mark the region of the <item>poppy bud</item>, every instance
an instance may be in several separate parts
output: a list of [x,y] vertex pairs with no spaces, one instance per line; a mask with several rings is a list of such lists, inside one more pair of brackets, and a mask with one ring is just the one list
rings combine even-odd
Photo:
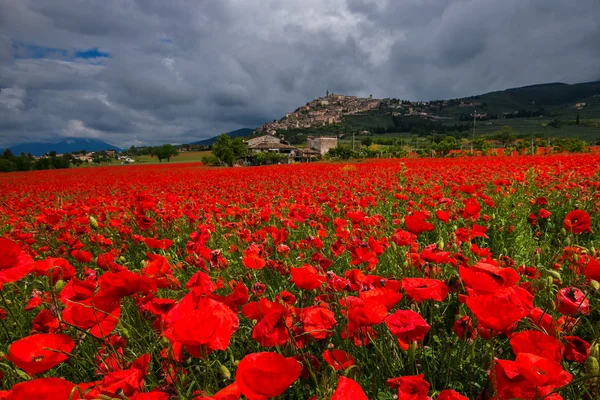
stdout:
[[98,222],[93,216],[90,216],[89,219],[90,224],[92,228],[97,229],[99,227]]
[[597,358],[595,357],[590,356],[585,362],[584,367],[586,375],[590,376],[591,375],[596,375],[600,373],[600,366]]
[[126,260],[124,256],[120,256],[118,260],[121,262],[125,262]]
[[130,338],[130,334],[127,328],[123,326],[122,325],[121,330],[122,332],[124,337],[128,339]]
[[59,291],[63,289],[65,285],[65,284],[64,280],[61,279],[57,281],[54,287],[55,287],[55,289]]
[[563,236],[567,236],[567,231],[564,227],[560,229],[562,230],[560,231]]
[[548,276],[546,280],[548,285],[551,286],[554,284],[554,278],[552,276]]
[[578,262],[580,257],[579,258],[579,254],[574,254],[573,257],[574,261],[577,262]]
[[600,358],[600,344],[595,344],[590,350],[590,357],[593,357],[597,359]]
[[548,274],[553,278],[558,280],[558,281],[562,283],[562,277],[560,273],[554,270],[547,270]]
[[595,280],[591,280],[589,283],[589,287],[594,291],[599,291],[600,289],[600,284],[599,282]]
[[537,289],[541,291],[542,291],[547,287],[548,281],[544,279],[541,279],[537,280]]
[[11,305],[12,303],[13,302],[9,299],[5,299],[6,306],[7,305]]
[[227,367],[219,363],[219,370],[221,377],[225,380],[229,380],[231,377],[231,373]]
[[566,237],[564,242],[566,246],[570,246],[571,244],[571,239],[570,237]]
[[440,239],[437,244],[437,247],[440,249],[444,249],[445,244],[443,240],[443,239],[440,238]]

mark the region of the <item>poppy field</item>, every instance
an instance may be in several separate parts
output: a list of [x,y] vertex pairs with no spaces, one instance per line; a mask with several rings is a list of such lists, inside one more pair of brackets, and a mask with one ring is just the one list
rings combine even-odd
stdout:
[[7,174],[0,176],[0,399],[260,400],[269,398],[330,400],[600,399],[600,154],[573,155],[476,157],[441,159],[368,160],[360,163],[320,163],[248,168],[207,168],[198,163],[90,168]]

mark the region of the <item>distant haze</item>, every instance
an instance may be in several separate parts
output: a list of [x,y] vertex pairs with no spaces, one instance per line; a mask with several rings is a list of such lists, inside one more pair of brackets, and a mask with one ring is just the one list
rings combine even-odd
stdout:
[[531,84],[550,82],[575,83],[600,79],[600,2],[596,0],[220,0],[103,0],[0,0],[0,148],[27,141],[57,141],[69,137],[97,139],[122,147],[141,144],[186,143],[244,127],[257,127],[330,90],[335,93],[420,100],[460,97]]

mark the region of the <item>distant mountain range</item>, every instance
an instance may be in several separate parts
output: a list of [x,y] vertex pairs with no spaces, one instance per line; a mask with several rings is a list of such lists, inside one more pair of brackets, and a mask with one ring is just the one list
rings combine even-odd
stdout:
[[10,147],[9,148],[14,155],[18,155],[22,152],[26,154],[30,153],[34,156],[40,156],[50,152],[54,151],[58,154],[70,153],[83,150],[90,151],[115,150],[120,151],[121,149],[115,146],[100,140],[79,138],[67,138],[57,142],[39,142],[18,144]]
[[[231,138],[244,137],[249,136],[254,130],[255,129],[246,128],[243,128],[236,130],[225,133]],[[219,136],[215,136],[208,139],[197,141],[188,144],[204,145],[208,146],[214,144],[214,143],[220,135]]]

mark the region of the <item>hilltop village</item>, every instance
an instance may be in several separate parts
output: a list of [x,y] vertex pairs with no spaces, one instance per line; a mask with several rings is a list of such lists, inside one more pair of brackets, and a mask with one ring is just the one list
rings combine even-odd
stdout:
[[320,97],[307,103],[303,106],[297,108],[294,112],[286,113],[284,117],[279,120],[264,124],[256,129],[257,133],[275,134],[278,130],[299,129],[326,125],[330,124],[341,123],[343,115],[349,115],[369,111],[379,107],[381,100],[370,98],[362,98],[355,96],[346,96],[327,92],[326,97]]

